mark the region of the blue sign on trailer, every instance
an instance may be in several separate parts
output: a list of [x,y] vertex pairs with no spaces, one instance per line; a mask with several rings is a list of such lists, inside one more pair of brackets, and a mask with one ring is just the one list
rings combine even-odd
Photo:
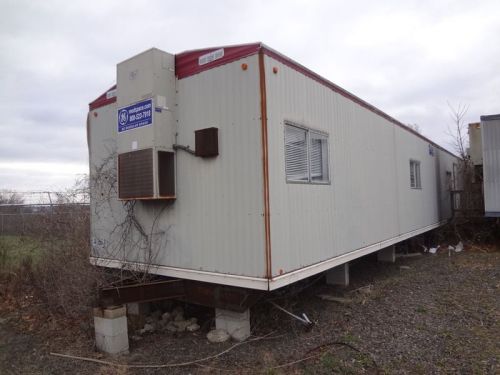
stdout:
[[152,99],[148,99],[122,108],[118,110],[117,118],[118,124],[118,133],[122,132],[153,124],[151,123],[153,122],[152,103]]

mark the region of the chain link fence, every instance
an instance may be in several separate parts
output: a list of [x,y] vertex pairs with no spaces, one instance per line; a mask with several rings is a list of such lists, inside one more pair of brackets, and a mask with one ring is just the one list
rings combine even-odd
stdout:
[[0,236],[6,235],[19,236],[39,235],[51,230],[49,225],[53,226],[56,222],[59,231],[65,224],[74,222],[76,218],[88,218],[90,213],[88,198],[87,194],[60,192],[16,192],[2,191],[0,194]]

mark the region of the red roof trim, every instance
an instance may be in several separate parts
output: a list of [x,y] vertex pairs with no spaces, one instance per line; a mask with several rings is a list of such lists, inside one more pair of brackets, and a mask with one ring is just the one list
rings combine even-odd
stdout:
[[[299,72],[345,97],[391,122],[407,131],[455,157],[457,156],[424,136],[372,105],[309,69],[293,60],[259,42],[247,44],[209,48],[187,51],[180,53],[175,56],[175,71],[178,79],[182,79],[201,72],[256,54],[261,51],[268,56]],[[116,102],[116,97],[109,98],[105,97],[108,91],[116,89],[116,84],[88,105],[91,110]],[[204,55],[224,48],[224,56],[206,64],[199,65],[199,58]]]
[[116,102],[116,96],[110,97],[112,98],[107,98],[107,93],[117,88],[116,84],[109,89],[89,104],[89,109],[90,111],[107,105]]
[[[176,76],[180,79],[223,65],[248,56],[256,54],[261,48],[262,43],[253,43],[251,44],[232,46],[220,47],[183,52],[175,56],[175,68]],[[202,65],[199,64],[199,58],[202,56],[218,50],[223,48],[224,52],[223,57]]]
[[[455,155],[426,137],[410,128],[386,113],[316,73],[302,65],[278,52],[259,42],[251,44],[211,48],[188,51],[176,55],[176,75],[180,79],[226,64],[257,53],[261,50],[268,56],[299,72],[345,97],[391,122],[407,131],[455,157]],[[203,55],[217,50],[224,47],[224,57],[207,64],[199,66],[198,58]]]

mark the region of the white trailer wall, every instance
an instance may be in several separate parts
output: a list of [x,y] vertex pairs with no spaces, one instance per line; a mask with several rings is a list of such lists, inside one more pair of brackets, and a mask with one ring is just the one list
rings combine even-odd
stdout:
[[[438,194],[454,157],[434,147],[434,156],[429,150],[429,143],[296,70],[266,55],[265,61],[268,108],[268,120],[272,269],[273,276],[277,276],[389,240],[414,232],[424,231],[436,226],[451,213],[445,192]],[[285,173],[284,128],[285,120],[328,133],[329,137],[329,162],[331,183],[326,185],[287,183]],[[420,160],[422,189],[410,189],[410,159]],[[278,74],[272,74],[273,67],[277,67]],[[446,171],[437,169],[441,163]]]
[[483,172],[484,190],[485,216],[500,217],[500,115],[494,116],[481,116],[483,155]]
[[[174,113],[177,129],[176,143],[194,149],[194,130],[210,127],[219,128],[219,156],[209,159],[198,158],[181,150],[176,150],[176,201],[118,201],[115,189],[108,190],[103,178],[92,189],[92,259],[94,263],[117,268],[139,264],[152,266],[150,271],[162,275],[261,289],[274,289],[434,228],[451,216],[449,185],[455,157],[321,83],[263,53],[267,104],[267,135],[269,190],[271,280],[266,279],[266,232],[264,192],[265,184],[263,142],[266,138],[262,131],[259,54],[246,57],[176,80],[176,103]],[[330,183],[322,185],[287,183],[285,174],[284,126],[285,120],[328,133]],[[90,111],[91,177],[96,176],[103,161],[116,151],[116,103]],[[420,161],[422,189],[410,188],[410,159]],[[129,220],[131,211],[151,241],[147,244],[137,229],[128,230],[126,225],[136,225]],[[111,162],[112,182],[116,182],[116,166],[112,157]],[[123,240],[126,231],[133,234]]]
[[[113,198],[105,214],[92,216],[93,255],[95,263],[119,268],[125,262],[151,263],[158,266],[154,272],[167,275],[228,284],[239,285],[237,279],[230,282],[224,279],[224,273],[247,277],[243,282],[248,287],[267,288],[265,277],[266,267],[265,260],[263,206],[263,175],[262,171],[259,75],[257,54],[177,81],[177,104],[175,110],[178,137],[176,143],[194,148],[194,130],[216,126],[219,130],[219,156],[211,159],[198,158],[183,151],[176,151],[176,192],[177,198],[175,202],[150,201],[138,201],[134,203],[135,216],[144,228],[152,231],[153,249],[151,254],[132,243],[127,243],[126,250],[117,248],[121,231],[115,229],[126,218],[122,203]],[[95,170],[107,152],[98,143],[107,138],[116,139],[116,105],[96,109],[98,117],[91,116],[91,139],[92,149],[91,168]],[[245,71],[240,68],[244,61],[249,68]],[[258,282],[252,286],[252,278]],[[136,235],[131,242],[139,239]]]

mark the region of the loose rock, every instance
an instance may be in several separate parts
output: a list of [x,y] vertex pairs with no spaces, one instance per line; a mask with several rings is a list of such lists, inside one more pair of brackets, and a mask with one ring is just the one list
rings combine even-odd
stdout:
[[191,324],[186,327],[186,331],[190,332],[194,332],[199,330],[200,328],[199,324],[193,323]]
[[166,313],[162,314],[162,320],[167,322],[171,320],[172,320],[172,314],[168,312],[164,312]]
[[153,324],[146,323],[144,327],[144,331],[147,332],[154,332],[155,330],[155,328]]
[[182,313],[180,314],[175,315],[174,320],[175,321],[183,321],[185,320],[183,315]]
[[175,320],[175,317],[179,315],[182,316],[184,315],[184,311],[182,307],[178,306],[174,308],[171,313],[171,315]]
[[184,332],[188,326],[192,324],[190,321],[183,320],[181,321],[174,321],[173,324],[177,329],[178,332]]
[[178,330],[177,326],[172,322],[169,322],[166,326],[165,330],[172,332],[177,332]]
[[211,331],[206,336],[209,341],[213,343],[220,343],[225,342],[230,339],[230,335],[224,330],[220,329],[216,329]]

